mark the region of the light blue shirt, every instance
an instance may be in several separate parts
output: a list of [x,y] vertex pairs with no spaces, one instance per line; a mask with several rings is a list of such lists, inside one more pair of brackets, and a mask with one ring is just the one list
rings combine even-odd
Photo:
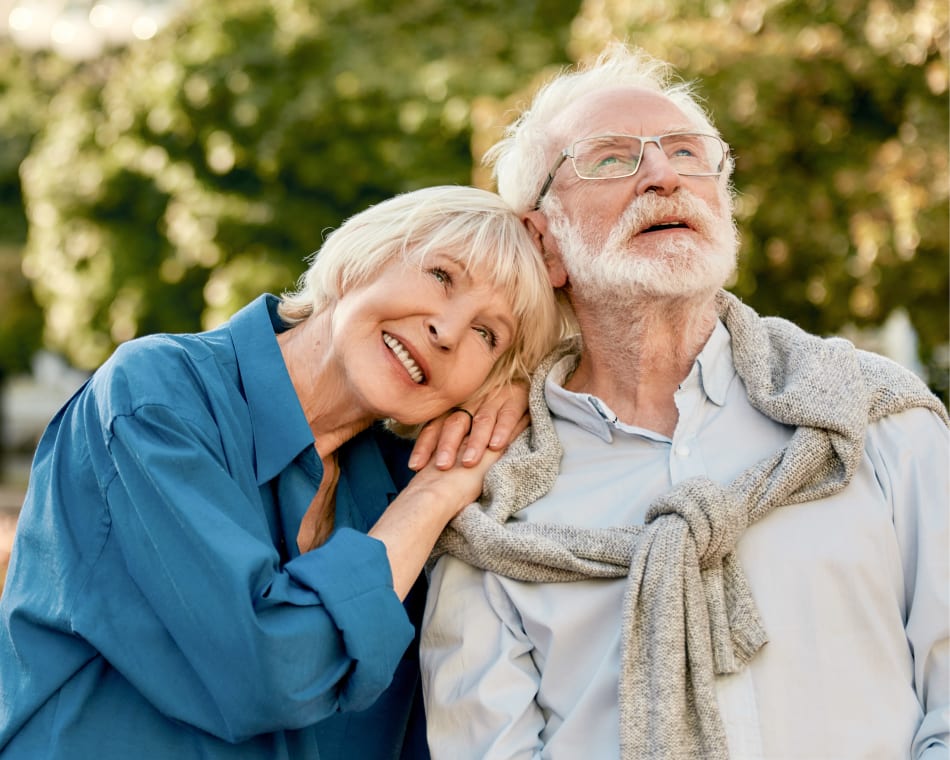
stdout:
[[426,757],[425,749],[412,743],[418,674],[411,606],[421,615],[421,588],[416,588],[404,607],[395,594],[384,544],[365,534],[408,478],[405,446],[381,430],[370,429],[341,449],[335,532],[324,546],[301,556],[296,540],[301,520],[323,476],[311,432],[289,378],[274,334],[282,329],[273,295],[254,301],[220,329],[198,335],[152,336],[124,344],[55,417],[38,446],[0,606],[0,753],[5,760],[98,760],[220,758],[275,760],[282,758]]
[[[946,758],[950,680],[948,529],[948,432],[930,411],[912,410],[875,423],[868,432],[863,461],[848,489],[826,500],[779,508],[748,528],[736,548],[770,640],[741,673],[717,678],[717,695],[732,758],[824,760],[918,758],[930,746],[936,757]],[[422,657],[430,746],[434,760],[619,758],[618,680],[624,579],[544,584],[520,582],[477,570],[452,557],[443,557],[434,570],[423,630]],[[596,527],[641,524],[649,504],[676,483],[700,474],[724,483],[783,446],[793,431],[755,411],[733,366],[729,333],[720,323],[675,395],[680,419],[671,438],[621,423],[601,399],[563,389],[566,363],[553,368],[545,392],[565,454],[553,491],[515,515],[518,520]]]

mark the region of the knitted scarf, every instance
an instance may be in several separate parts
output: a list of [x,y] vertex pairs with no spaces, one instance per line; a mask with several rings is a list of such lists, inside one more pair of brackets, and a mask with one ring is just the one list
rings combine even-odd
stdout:
[[746,527],[778,507],[825,498],[845,488],[860,463],[867,424],[915,405],[931,409],[947,422],[947,410],[916,376],[883,357],[857,350],[844,339],[820,339],[779,318],[763,318],[724,290],[717,297],[718,314],[731,335],[735,367],[754,406],[772,419],[796,429],[786,447],[751,467],[726,486],[699,476],[679,483],[650,506],[644,524],[602,529],[510,521],[508,517],[545,494],[554,484],[562,451],[545,401],[543,384],[552,366],[566,354],[579,355],[579,338],[564,342],[542,362],[532,378],[529,401],[532,424],[487,473],[481,503],[466,507],[444,532],[433,553],[433,559],[447,552],[479,568],[521,581],[563,582],[589,578],[628,577],[622,613],[622,658],[619,683],[621,757],[663,760],[728,760],[728,748],[715,693],[714,676],[739,671],[768,639],[734,548]]

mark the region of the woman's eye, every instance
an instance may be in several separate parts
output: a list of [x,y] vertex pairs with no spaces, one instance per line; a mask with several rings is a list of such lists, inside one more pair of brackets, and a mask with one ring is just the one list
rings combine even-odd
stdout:
[[476,327],[475,330],[491,348],[495,348],[497,345],[497,335],[491,330],[484,327]]
[[428,271],[437,280],[444,285],[448,286],[452,284],[452,279],[450,274],[446,270],[439,268],[433,268]]

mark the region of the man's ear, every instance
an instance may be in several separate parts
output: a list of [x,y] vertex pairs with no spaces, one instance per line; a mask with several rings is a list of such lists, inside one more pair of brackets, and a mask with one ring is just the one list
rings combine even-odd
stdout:
[[548,273],[549,280],[553,288],[560,288],[566,286],[568,278],[567,273],[562,264],[560,251],[556,240],[551,236],[547,234],[548,228],[547,218],[541,211],[533,210],[525,213],[522,221],[542,255],[543,260]]

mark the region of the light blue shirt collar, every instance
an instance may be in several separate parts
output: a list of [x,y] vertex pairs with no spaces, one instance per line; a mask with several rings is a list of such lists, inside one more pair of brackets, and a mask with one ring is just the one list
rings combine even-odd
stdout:
[[[569,391],[562,386],[576,366],[577,356],[566,356],[553,366],[545,382],[545,398],[549,408],[554,416],[566,419],[607,442],[612,441],[613,429],[666,441],[670,440],[651,431],[622,423],[604,401],[592,394]],[[725,402],[728,389],[736,375],[731,349],[731,336],[722,322],[718,321],[681,388],[687,385],[694,376],[698,378],[696,385],[709,401],[721,407]]]

